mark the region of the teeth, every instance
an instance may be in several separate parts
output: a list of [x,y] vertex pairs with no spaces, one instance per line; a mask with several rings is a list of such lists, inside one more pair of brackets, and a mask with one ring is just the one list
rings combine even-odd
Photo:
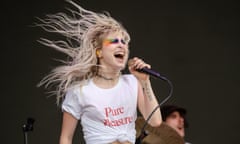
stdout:
[[116,57],[114,58],[123,59],[125,56],[125,52],[123,51],[115,51],[114,56]]
[[124,55],[124,53],[120,53],[122,52],[118,53],[115,53],[115,55]]
[[122,57],[126,54],[123,52],[117,52],[113,55],[117,56],[121,56]]

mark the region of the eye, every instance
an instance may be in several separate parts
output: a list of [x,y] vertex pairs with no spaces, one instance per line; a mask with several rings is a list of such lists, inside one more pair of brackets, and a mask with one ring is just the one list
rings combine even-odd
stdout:
[[112,44],[116,44],[120,41],[117,39],[110,39],[110,43]]
[[122,39],[121,38],[121,43],[125,45],[126,43],[126,41]]
[[123,39],[113,38],[115,39],[107,39],[103,41],[104,46],[105,45],[112,44],[117,44],[121,42],[121,44],[125,45],[128,43]]

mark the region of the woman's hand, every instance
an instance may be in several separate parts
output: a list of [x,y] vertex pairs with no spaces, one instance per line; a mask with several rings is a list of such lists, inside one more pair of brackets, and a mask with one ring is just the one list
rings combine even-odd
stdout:
[[149,75],[148,75],[144,73],[138,72],[137,69],[148,68],[150,69],[151,67],[150,65],[146,63],[141,59],[137,57],[135,57],[131,59],[128,62],[128,67],[131,74],[135,75],[135,77],[141,81],[147,80],[149,79]]

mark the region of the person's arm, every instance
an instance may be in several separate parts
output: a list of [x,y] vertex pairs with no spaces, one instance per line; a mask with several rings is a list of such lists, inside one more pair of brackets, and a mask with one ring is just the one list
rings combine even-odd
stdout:
[[[159,105],[157,100],[154,94],[152,89],[150,80],[148,78],[147,80],[143,80],[139,81],[138,90],[138,105],[139,109],[143,116],[145,120],[146,120],[155,108]],[[149,119],[149,124],[154,127],[156,127],[160,125],[162,121],[162,119],[160,111],[160,106],[154,113],[151,117],[150,121]]]
[[63,112],[62,130],[61,131],[60,140],[59,144],[72,144],[72,141],[73,137],[78,121],[77,119],[67,112]]
[[[149,75],[142,73],[136,71],[136,69],[140,69],[145,67],[150,68],[151,66],[147,64],[140,59],[135,57],[136,58],[133,58],[129,64],[129,70],[138,80],[138,107],[145,120],[148,118],[148,117],[157,106],[159,105],[154,93],[152,89],[151,83],[149,77]],[[160,125],[162,123],[162,119],[160,111],[160,106],[159,109],[156,110],[149,121],[149,124],[152,126],[156,127]]]

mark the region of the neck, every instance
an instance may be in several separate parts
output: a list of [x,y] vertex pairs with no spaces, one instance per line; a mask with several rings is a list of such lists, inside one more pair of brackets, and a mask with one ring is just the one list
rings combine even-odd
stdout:
[[103,79],[108,81],[112,81],[118,78],[110,77],[106,77],[103,75],[98,73],[96,76]]
[[110,81],[117,80],[121,74],[121,72],[119,71],[109,71],[109,68],[108,70],[106,69],[98,69],[98,71],[96,75],[97,77],[105,80]]
[[121,73],[116,74],[118,75],[111,75],[107,74],[109,75],[102,73],[97,73],[93,80],[96,85],[101,88],[110,88],[114,87],[117,83],[121,74]]
[[118,79],[121,74],[121,73],[116,74],[112,75],[108,75],[103,73],[97,73],[96,76],[102,79],[109,81],[113,81]]

